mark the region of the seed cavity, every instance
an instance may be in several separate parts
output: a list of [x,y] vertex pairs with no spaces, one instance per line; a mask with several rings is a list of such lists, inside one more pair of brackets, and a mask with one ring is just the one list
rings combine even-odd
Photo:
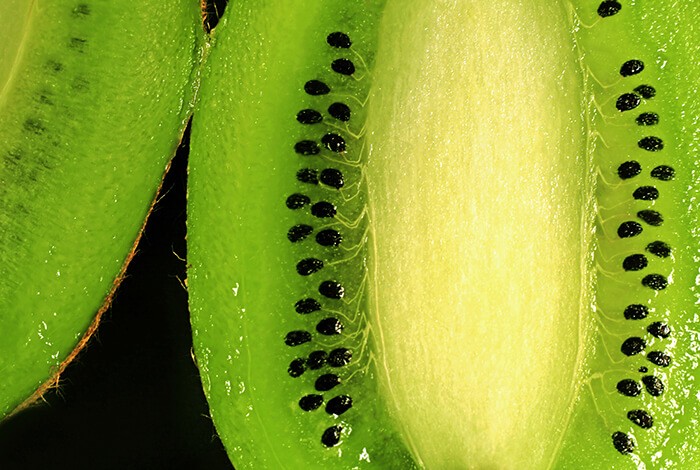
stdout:
[[651,152],[656,152],[662,150],[664,146],[662,139],[654,136],[645,137],[638,141],[638,146],[642,149]]
[[669,337],[671,333],[670,327],[666,324],[662,322],[658,321],[651,324],[646,328],[648,332],[655,337],[664,339]]
[[641,60],[633,59],[634,60],[629,60],[624,63],[623,64],[620,69],[620,76],[627,77],[641,73],[644,69],[644,64]]
[[296,153],[304,156],[315,155],[320,154],[320,148],[318,144],[314,141],[308,140],[303,140],[296,143],[294,147]]
[[653,419],[650,414],[646,411],[642,410],[632,410],[627,413],[628,419],[637,425],[644,429],[650,429],[653,425]]
[[289,196],[286,200],[286,205],[289,209],[296,210],[301,208],[310,203],[311,201],[309,197],[302,194],[296,193]]
[[316,236],[316,240],[319,245],[327,247],[335,247],[339,246],[342,241],[342,237],[340,233],[333,229],[325,229],[318,232]]
[[354,64],[351,60],[344,58],[340,58],[333,61],[331,65],[332,70],[340,74],[349,76],[355,72],[355,68]]
[[639,304],[631,304],[626,307],[624,311],[624,315],[625,319],[630,320],[639,320],[643,319],[647,317],[649,313],[649,309],[645,305]]
[[342,323],[336,318],[331,317],[322,320],[317,324],[316,329],[319,333],[323,334],[328,336],[341,334],[344,327]]
[[297,180],[303,183],[318,185],[318,174],[317,170],[309,168],[303,168],[297,171],[296,176]]
[[617,233],[620,238],[630,238],[638,235],[642,233],[643,229],[641,225],[637,222],[633,221],[626,221],[621,224],[618,228]]
[[675,171],[672,167],[665,165],[661,165],[654,168],[650,173],[652,177],[658,179],[662,181],[668,181],[672,180],[675,176]]
[[616,14],[621,10],[622,6],[619,2],[612,0],[607,0],[602,2],[599,6],[597,10],[598,15],[604,18],[612,16]]
[[351,47],[352,43],[348,35],[344,33],[340,32],[333,32],[328,35],[326,39],[328,44],[332,47],[337,48],[341,48],[346,49]]
[[625,271],[638,271],[644,269],[648,264],[648,260],[644,255],[640,254],[636,254],[628,256],[624,260],[622,266]]
[[302,375],[306,371],[305,363],[304,359],[298,358],[293,360],[290,364],[288,368],[288,372],[291,377],[296,378]]
[[308,276],[319,271],[323,268],[324,264],[322,260],[315,258],[307,258],[298,262],[296,266],[297,273],[302,276]]
[[618,431],[612,434],[612,441],[614,446],[617,451],[624,455],[632,453],[634,450],[635,446],[634,442],[630,436],[622,432]]
[[285,338],[285,343],[289,346],[297,346],[308,342],[312,340],[312,335],[308,331],[300,330],[296,330],[288,332]]
[[306,238],[313,232],[313,228],[311,226],[303,224],[299,224],[290,228],[287,234],[287,238],[293,243],[296,243],[302,241]]
[[321,304],[316,300],[312,298],[306,298],[300,300],[295,303],[295,311],[299,314],[309,314],[321,310]]
[[617,98],[616,105],[617,109],[622,112],[631,110],[637,107],[641,102],[640,96],[634,93],[626,93]]
[[648,244],[646,248],[646,251],[656,256],[663,258],[669,257],[671,253],[671,247],[667,243],[660,241],[655,241]]
[[340,135],[333,133],[328,133],[322,137],[321,141],[326,148],[334,152],[338,153],[346,151],[346,143],[344,139]]
[[303,109],[297,113],[296,118],[299,123],[304,124],[315,124],[319,123],[323,120],[321,113],[315,110],[311,109]]
[[325,297],[332,299],[340,299],[344,297],[345,292],[344,288],[340,283],[336,281],[332,281],[328,280],[321,283],[319,287],[319,293]]
[[658,199],[659,195],[659,191],[655,187],[651,186],[643,186],[636,189],[633,194],[634,199],[641,200],[654,200]]
[[321,201],[314,204],[311,208],[311,212],[315,217],[322,218],[331,218],[335,216],[337,212],[336,206],[331,203],[325,201]]
[[346,348],[337,348],[331,351],[328,358],[328,364],[332,367],[341,367],[345,366],[349,364],[352,358],[352,351]]
[[661,351],[652,351],[647,354],[647,359],[652,363],[658,366],[663,367],[668,367],[671,362],[671,357],[667,354]]
[[329,355],[325,351],[319,350],[310,353],[307,362],[309,369],[313,370],[317,370],[323,367],[326,363]]
[[637,382],[632,379],[624,379],[618,382],[617,387],[618,392],[626,396],[631,397],[635,397],[641,394],[642,386]]
[[651,112],[646,112],[639,115],[636,119],[636,123],[641,126],[648,126],[657,125],[659,122],[659,115],[655,113]]
[[638,337],[630,337],[624,341],[621,347],[621,352],[627,356],[631,356],[636,355],[643,351],[646,346],[646,342],[642,338]]
[[312,411],[318,409],[323,403],[323,396],[316,394],[311,394],[304,396],[300,399],[298,403],[300,408],[305,411]]
[[353,403],[351,397],[347,395],[339,395],[329,400],[327,404],[325,409],[327,413],[338,416],[343,414],[351,408]]
[[327,428],[323,433],[321,439],[322,444],[327,447],[333,447],[339,444],[342,431],[342,426],[337,425]]
[[661,226],[664,220],[662,215],[658,211],[650,210],[642,210],[637,212],[637,216],[643,221],[652,226]]
[[633,90],[640,95],[645,99],[649,99],[653,98],[656,94],[656,92],[655,88],[649,85],[640,85]]
[[659,396],[663,393],[665,388],[663,383],[659,378],[655,376],[647,375],[642,378],[642,381],[648,393],[653,396]]
[[319,376],[315,383],[315,389],[318,391],[329,391],[341,383],[340,379],[337,375],[333,374],[324,374]]
[[305,92],[310,95],[314,96],[325,95],[330,92],[330,88],[325,83],[318,80],[310,80],[305,83],[304,88]]
[[328,168],[321,171],[320,178],[319,178],[322,183],[333,188],[338,189],[342,188],[345,184],[344,179],[342,172],[336,169]]
[[346,122],[350,120],[351,116],[351,112],[350,108],[345,103],[335,102],[328,107],[328,113],[333,117],[341,121]]
[[624,180],[632,178],[640,174],[642,170],[641,165],[636,161],[628,161],[623,163],[619,166],[617,171],[620,178]]
[[668,282],[666,278],[662,275],[658,274],[649,274],[642,279],[642,285],[657,291],[663,290],[668,286]]

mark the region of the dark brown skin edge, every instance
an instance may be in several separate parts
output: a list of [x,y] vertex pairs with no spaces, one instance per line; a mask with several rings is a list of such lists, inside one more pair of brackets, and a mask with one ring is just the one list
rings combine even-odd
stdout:
[[69,355],[56,367],[52,376],[45,382],[29,397],[2,419],[5,420],[28,408],[39,404],[47,391],[59,387],[61,376],[70,363],[84,350],[98,329],[102,316],[110,307],[117,290],[124,278],[131,261],[136,254],[138,246],[150,216],[161,197],[161,192],[166,175],[169,171],[176,149],[181,145],[186,126],[181,132],[178,143],[165,168],[155,195],[130,251],[125,259],[120,271],[114,281],[112,287],[103,302],[90,325]]

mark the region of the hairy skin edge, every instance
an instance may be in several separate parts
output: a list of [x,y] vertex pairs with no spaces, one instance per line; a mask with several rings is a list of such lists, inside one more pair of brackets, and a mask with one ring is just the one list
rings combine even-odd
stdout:
[[[82,352],[98,329],[102,316],[111,305],[117,290],[125,277],[130,262],[137,253],[137,249],[151,214],[161,197],[161,192],[165,178],[170,169],[175,153],[173,153],[166,166],[157,189],[156,193],[130,251],[127,256],[120,271],[114,281],[112,287],[103,302],[90,325],[70,354],[56,367],[53,375],[45,382],[29,397],[8,414],[4,419],[9,418],[29,407],[37,405],[40,400],[44,401],[44,394],[48,391],[59,387],[61,375],[71,362]],[[189,120],[188,125],[183,128],[176,149],[180,147],[185,131],[189,126]]]

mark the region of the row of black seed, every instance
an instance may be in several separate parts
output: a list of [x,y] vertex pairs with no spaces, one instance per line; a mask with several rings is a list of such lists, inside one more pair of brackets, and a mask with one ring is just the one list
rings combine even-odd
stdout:
[[[630,397],[640,396],[643,386],[651,396],[658,397],[663,393],[665,387],[660,378],[654,375],[643,375],[640,382],[628,378],[618,382],[617,389],[621,394]],[[630,93],[625,93],[618,97],[615,107],[622,113],[638,108],[643,99],[649,100],[655,97],[656,91],[651,85],[640,85]],[[618,431],[612,434],[612,444],[621,454],[628,454],[634,451],[635,443],[631,436],[623,432]],[[621,352],[627,356],[634,356],[644,351],[647,343],[642,337],[628,337],[621,345]],[[628,180],[642,173],[642,166],[638,161],[632,160],[620,164],[616,172],[621,180]],[[641,428],[648,429],[653,426],[653,418],[647,410],[635,409],[627,412],[628,419]],[[625,271],[639,271],[648,267],[648,260],[645,254],[633,254],[623,259],[622,266]],[[618,228],[617,233],[620,238],[629,238],[637,236],[644,230],[642,224],[636,221],[625,221]],[[637,218],[642,222],[651,226],[661,226],[664,222],[663,215],[657,211],[647,209],[636,212]],[[642,278],[641,284],[656,291],[667,289],[668,279],[660,274],[648,274]],[[648,316],[650,308],[641,304],[631,304],[624,309],[624,317],[628,320],[641,320]],[[637,142],[638,148],[650,152],[659,152],[665,147],[661,138],[654,136],[646,136]],[[635,200],[653,201],[659,198],[659,190],[653,186],[640,186],[633,191],[632,196]],[[663,241],[653,241],[646,246],[646,252],[660,258],[668,258],[671,253],[671,247]],[[641,73],[644,69],[644,62],[635,59],[625,62],[620,69],[620,76],[627,77]],[[659,165],[651,170],[650,176],[662,182],[672,180],[675,176],[675,169],[666,165]],[[672,358],[664,351],[650,351],[646,356],[648,361],[659,367],[669,367]],[[667,324],[657,321],[647,326],[648,333],[657,338],[667,338],[671,332]],[[652,112],[643,112],[636,117],[635,121],[638,126],[656,126],[659,121],[659,114]],[[620,11],[621,5],[614,1],[604,1],[597,10],[601,17],[611,16]],[[638,369],[641,374],[647,374],[648,368],[643,366]]]
[[[299,377],[307,370],[317,370],[327,365],[335,369],[348,365],[352,358],[352,350],[340,347],[328,352],[321,350],[312,351],[306,358],[296,358],[289,365],[288,372],[291,377]],[[344,186],[345,178],[340,170],[333,168],[320,169],[304,168],[296,172],[296,180],[302,183],[315,185],[322,184],[338,190]],[[321,139],[321,144],[313,140],[301,140],[294,145],[295,152],[302,156],[319,155],[322,146],[331,151],[337,153],[346,152],[346,143],[343,137],[336,133],[326,133]],[[291,210],[298,210],[310,205],[310,213],[317,218],[334,218],[337,212],[336,206],[326,200],[313,203],[308,195],[296,193],[286,198],[286,206]],[[349,395],[340,394],[327,401],[324,411],[335,416],[340,416],[352,407],[353,401]],[[345,290],[342,284],[334,280],[326,280],[319,283],[318,292],[325,298],[337,300],[343,298]],[[321,259],[311,257],[300,260],[296,265],[296,272],[302,276],[309,276],[322,270],[325,265]],[[329,317],[321,320],[316,326],[317,333],[329,336],[341,334],[344,327],[339,318]],[[342,235],[336,229],[323,229],[316,234],[315,239],[318,244],[325,247],[338,247],[342,241]],[[317,378],[314,385],[317,392],[329,392],[341,383],[341,378],[336,373],[324,373]],[[297,113],[296,120],[303,125],[314,125],[323,122],[323,114],[316,109],[306,108]],[[313,233],[314,228],[306,224],[296,224],[288,230],[287,237],[292,243],[301,242]],[[348,122],[351,117],[351,109],[346,103],[335,102],[327,108],[328,115],[342,122]],[[324,395],[313,393],[301,397],[298,404],[301,409],[308,412],[319,409],[324,403]],[[327,428],[320,437],[323,446],[332,447],[339,444],[343,428],[339,424]],[[312,334],[307,330],[294,330],[285,335],[285,343],[289,346],[296,346],[312,341]],[[305,298],[295,302],[295,312],[305,315],[321,310],[321,304],[315,298]],[[304,86],[305,92],[312,96],[326,95],[331,91],[329,86],[320,80],[308,80]],[[335,32],[327,35],[327,43],[334,48],[347,49],[352,45],[347,33]],[[355,71],[355,66],[348,58],[338,58],[331,63],[331,70],[343,75],[352,75]]]

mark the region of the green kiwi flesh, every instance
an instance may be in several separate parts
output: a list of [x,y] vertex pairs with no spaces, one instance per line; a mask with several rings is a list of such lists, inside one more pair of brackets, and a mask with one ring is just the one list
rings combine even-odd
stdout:
[[0,260],[0,329],[4,335],[0,347],[0,369],[4,373],[0,388],[0,415],[5,416],[40,387],[58,374],[83,336],[98,311],[103,310],[137,239],[168,162],[175,150],[191,110],[194,93],[194,71],[200,60],[202,28],[198,4],[188,0],[169,2],[144,2],[80,0],[8,0],[0,4],[0,27],[4,35],[0,51]]
[[[329,1],[322,4],[234,2],[215,32],[193,125],[188,204],[189,285],[195,352],[214,422],[236,468],[636,468],[699,468],[697,391],[698,161],[699,5],[669,1],[481,2],[390,1],[373,3]],[[344,362],[330,359],[339,350],[351,351]]]

